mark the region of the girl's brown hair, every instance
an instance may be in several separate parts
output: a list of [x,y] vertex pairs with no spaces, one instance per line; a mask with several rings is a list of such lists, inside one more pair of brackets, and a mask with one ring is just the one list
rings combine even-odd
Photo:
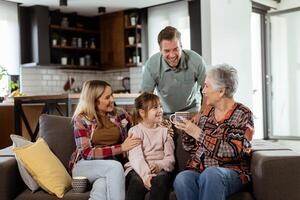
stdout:
[[133,110],[133,121],[134,125],[138,124],[141,120],[142,122],[142,117],[140,116],[139,111],[141,109],[145,111],[145,112],[147,116],[148,111],[152,108],[160,104],[159,97],[156,95],[151,93],[145,92],[143,93],[135,99],[135,107]]

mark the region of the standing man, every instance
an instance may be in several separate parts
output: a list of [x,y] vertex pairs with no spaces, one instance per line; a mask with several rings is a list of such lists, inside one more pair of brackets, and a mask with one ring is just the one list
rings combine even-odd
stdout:
[[[160,47],[160,52],[155,54],[149,58],[145,65],[141,90],[147,92],[153,92],[155,87],[162,103],[164,113],[168,115],[178,111],[199,112],[201,100],[201,91],[204,86],[204,82],[206,74],[206,65],[202,57],[194,51],[182,49],[181,38],[181,34],[175,27],[167,26],[158,34],[158,43]],[[200,115],[197,115],[191,120],[197,123]]]

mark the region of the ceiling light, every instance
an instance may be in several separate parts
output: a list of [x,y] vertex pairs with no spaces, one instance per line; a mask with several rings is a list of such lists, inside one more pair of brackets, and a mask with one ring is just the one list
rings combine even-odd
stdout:
[[67,0],[60,0],[59,3],[60,6],[67,6]]

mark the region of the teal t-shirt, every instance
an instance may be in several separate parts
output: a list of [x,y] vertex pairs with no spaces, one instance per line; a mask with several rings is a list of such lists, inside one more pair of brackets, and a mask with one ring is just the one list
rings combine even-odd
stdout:
[[200,88],[204,86],[204,82],[206,74],[206,65],[203,58],[195,52],[190,50],[183,50],[181,58],[179,65],[176,70],[172,70],[164,59],[160,53],[155,54],[151,57],[148,60],[145,64],[143,75],[143,79],[142,84],[141,91],[152,92],[156,89],[157,93],[160,98],[163,108],[163,109],[166,114],[181,111],[198,112],[200,108],[201,97],[200,92]]

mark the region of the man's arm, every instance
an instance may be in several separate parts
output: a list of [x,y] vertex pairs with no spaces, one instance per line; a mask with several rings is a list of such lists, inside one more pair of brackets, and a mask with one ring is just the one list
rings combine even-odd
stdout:
[[201,98],[201,106],[199,111],[191,120],[193,123],[198,124],[199,122],[200,116],[203,111],[204,111],[207,106],[207,101],[202,92],[204,87],[204,84],[206,76],[206,64],[203,58],[201,58],[201,61],[199,66],[198,67],[198,74],[197,81],[200,86],[201,86],[200,90]]
[[145,65],[143,74],[142,83],[141,87],[140,92],[149,92],[153,93],[155,86],[156,85],[155,80],[149,69],[151,66],[150,67],[149,63],[148,61]]

